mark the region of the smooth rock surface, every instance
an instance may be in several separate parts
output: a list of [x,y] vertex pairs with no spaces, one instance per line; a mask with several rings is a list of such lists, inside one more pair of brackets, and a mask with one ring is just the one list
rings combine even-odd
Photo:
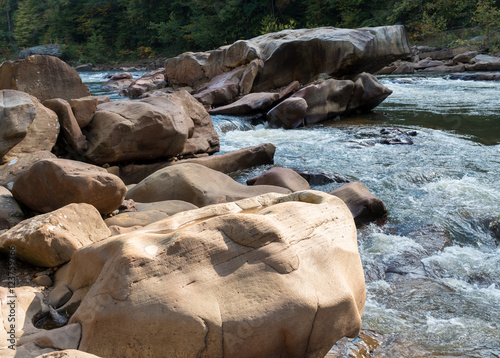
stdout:
[[0,230],[9,229],[16,225],[24,219],[24,215],[23,211],[8,189],[0,185]]
[[273,185],[282,187],[288,189],[292,192],[307,190],[310,190],[310,185],[304,178],[294,171],[292,169],[279,167],[274,167],[261,174],[258,176],[251,178],[247,180],[247,185]]
[[57,157],[50,152],[46,151],[41,151],[39,152],[31,153],[18,158],[14,158],[4,164],[0,166],[0,186],[3,186],[12,191],[14,183],[20,175],[30,168],[33,164],[41,160],[46,159],[54,159]]
[[35,55],[23,60],[15,61],[6,61],[0,67],[0,89],[12,89],[26,92],[42,101],[53,98],[62,98],[66,100],[88,96],[90,95],[90,91],[82,81],[77,71],[61,60],[52,56]]
[[324,193],[308,191],[286,196],[271,194],[186,212],[127,234],[115,237],[80,250],[73,256],[67,277],[61,284],[68,284],[75,295],[83,298],[69,323],[81,323],[83,335],[78,349],[101,356],[144,357],[182,356],[187,357],[323,357],[337,340],[344,336],[355,337],[360,330],[365,298],[364,276],[357,247],[356,230],[350,212],[343,202]]
[[87,203],[95,206],[100,213],[107,214],[117,209],[123,201],[126,191],[125,184],[116,176],[108,173],[105,169],[86,163],[63,159],[45,159],[35,163],[26,171],[20,175],[14,184],[12,192],[17,200],[35,211],[43,213],[53,211],[71,203]]
[[281,127],[287,129],[292,129],[303,126],[305,117],[307,113],[308,104],[305,99],[298,97],[293,97],[286,99],[270,110],[267,114],[267,118],[269,122],[272,127]]
[[98,101],[98,97],[93,96],[84,97],[70,100],[69,103],[80,128],[84,128],[89,125],[97,109]]
[[16,246],[16,256],[20,259],[36,266],[47,267],[55,267],[69,261],[75,250],[101,240],[110,236],[109,230],[103,221],[98,211],[92,205],[81,203],[79,204],[70,204],[55,211],[24,220],[0,236],[0,247],[6,252],[10,246]]
[[249,187],[240,184],[225,174],[208,168],[202,165],[191,163],[185,163],[164,168],[154,173],[146,178],[128,191],[126,198],[145,203],[167,200],[180,200],[188,202],[200,207],[212,204],[223,203],[242,199],[270,192],[283,193],[289,193],[289,190],[281,187],[265,185]]

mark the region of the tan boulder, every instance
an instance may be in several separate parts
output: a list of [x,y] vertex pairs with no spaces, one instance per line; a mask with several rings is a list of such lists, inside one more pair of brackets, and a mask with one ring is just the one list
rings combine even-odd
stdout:
[[116,215],[106,219],[105,222],[108,227],[117,226],[122,228],[126,228],[138,226],[145,226],[150,224],[164,219],[170,216],[170,215],[162,211],[156,210],[147,210],[149,211],[137,212],[127,212]]
[[372,194],[366,186],[359,182],[352,182],[343,185],[339,188],[332,191],[330,194],[338,197],[345,202],[352,214],[357,224],[363,224],[377,219],[387,214],[387,210],[383,201]]
[[123,88],[127,87],[132,83],[134,82],[132,74],[129,72],[119,72],[121,73],[116,73],[111,76],[108,81],[102,84],[103,89],[104,88]]
[[97,109],[98,101],[98,97],[92,96],[87,96],[89,97],[84,97],[76,99],[70,99],[69,103],[80,128],[84,128],[88,126],[92,120],[93,116],[94,116]]
[[380,83],[373,75],[366,73],[361,73],[353,78],[354,83],[354,87],[351,99],[346,110],[348,112],[367,113],[384,101],[392,92],[392,91]]
[[117,209],[123,201],[126,191],[125,184],[116,176],[108,173],[105,169],[85,163],[63,159],[45,159],[35,163],[26,171],[20,175],[14,184],[12,192],[17,200],[33,210],[44,213],[55,210],[71,203],[87,203],[95,206],[100,213],[107,214]]
[[278,167],[274,167],[259,175],[247,180],[247,185],[270,185],[279,186],[288,189],[292,192],[307,190],[310,190],[310,186],[308,182],[300,175],[291,169],[287,168]]
[[227,104],[234,101],[234,99],[240,94],[240,87],[239,85],[244,72],[245,72],[245,67],[239,67],[231,71],[223,73],[213,78],[203,86],[197,89],[194,95],[195,98],[204,105],[209,106],[219,106]]
[[323,357],[337,340],[345,336],[355,337],[360,330],[365,298],[364,275],[357,247],[356,229],[351,214],[343,202],[324,193],[310,191],[288,195],[268,194],[232,203],[221,204],[186,212],[137,230],[132,233],[114,237],[78,251],[73,256],[67,277],[61,284],[68,285],[81,302],[69,323],[81,323],[83,335],[78,349],[101,356],[140,357],[197,356],[218,357]]
[[42,151],[51,151],[57,141],[60,131],[60,125],[56,113],[43,105],[34,97],[30,96],[33,103],[36,109],[36,115],[28,129],[26,136],[4,156],[3,160],[11,160],[14,158],[23,156],[27,154]]
[[8,251],[10,247],[15,246],[16,257],[33,265],[44,267],[55,267],[69,261],[74,251],[80,248],[109,237],[111,233],[102,219],[100,214],[92,205],[81,203],[79,204],[70,204],[54,211],[27,219],[18,224],[0,236],[0,246],[4,251]]
[[85,137],[83,134],[69,103],[65,100],[60,98],[53,98],[43,102],[43,105],[52,110],[57,114],[64,138],[74,151],[79,154],[83,154],[87,149],[88,145]]
[[239,115],[252,114],[265,111],[272,107],[275,102],[279,99],[279,93],[251,93],[246,95],[240,99],[230,104],[209,110],[209,113],[213,115],[219,115],[223,114],[230,115]]
[[4,186],[8,189],[12,191],[14,183],[20,175],[30,168],[33,164],[41,160],[46,159],[54,159],[57,157],[50,152],[46,151],[42,151],[38,152],[30,153],[18,158],[14,158],[4,164],[0,166],[0,186]]
[[307,111],[304,120],[305,124],[314,124],[344,114],[351,99],[354,88],[354,83],[349,80],[341,80],[329,79],[317,84],[310,85],[299,90],[292,95],[292,97],[303,98],[307,104]]
[[259,165],[270,164],[274,164],[274,155],[276,148],[272,143],[264,143],[259,145],[251,147],[243,148],[239,150],[226,153],[202,157],[179,160],[175,161],[159,162],[151,164],[132,164],[124,166],[119,169],[119,176],[127,185],[137,183],[144,179],[158,170],[169,166],[187,163],[192,163],[199,164],[217,171],[222,172],[227,174]]
[[165,79],[170,85],[175,85],[195,87],[207,81],[203,67],[206,63],[206,61],[210,54],[208,52],[198,53],[187,52],[176,57],[167,59],[165,62]]
[[141,212],[155,210],[166,213],[170,216],[180,212],[191,210],[199,208],[193,204],[184,201],[176,200],[166,200],[168,201],[163,201],[147,203],[135,203],[138,212]]
[[165,76],[164,71],[165,73],[165,68],[160,68],[145,74],[138,79],[129,84],[128,87],[121,91],[120,90],[120,95],[127,96],[133,98],[140,98],[144,93],[165,87],[166,85]]
[[208,168],[199,164],[185,163],[164,168],[154,173],[129,190],[126,199],[132,199],[137,202],[153,202],[167,200],[180,200],[188,202],[201,207],[212,204],[234,201],[270,192],[283,193],[289,193],[289,190],[281,187],[264,185],[249,187],[240,184],[225,174]]
[[212,153],[219,150],[219,141],[209,115],[199,103],[186,91],[179,91],[175,93],[156,97],[151,97],[137,101],[118,101],[99,105],[96,113],[92,122],[87,128],[87,136],[89,143],[89,148],[85,155],[96,164],[112,163],[137,160],[150,160],[162,158],[170,158],[183,155],[202,153]]
[[250,93],[252,89],[255,79],[258,75],[261,70],[263,69],[264,63],[261,59],[255,59],[248,64],[244,71],[241,79],[239,85],[240,91],[240,95],[244,96]]
[[17,202],[12,195],[12,193],[6,188],[0,185],[0,230],[9,229],[16,225],[24,219],[24,214],[22,210]]
[[26,137],[28,130],[36,115],[36,107],[32,100],[30,95],[19,91],[9,90],[0,90],[0,159],[22,140]]
[[307,113],[308,105],[304,98],[296,97],[291,97],[293,98],[288,98],[283,101],[270,110],[267,114],[267,118],[269,122],[272,127],[281,127],[287,129],[292,129],[303,126],[305,117]]
[[2,64],[0,68],[0,89],[12,89],[26,92],[42,101],[53,98],[62,98],[66,100],[88,96],[90,95],[90,91],[82,81],[77,71],[61,60],[52,56],[35,55],[23,60],[15,61],[7,61]]
[[254,84],[253,91],[258,92],[268,91],[273,88],[278,88],[296,80],[302,83],[308,83],[319,74],[323,73],[334,77],[365,72],[375,72],[394,61],[411,53],[404,27],[400,25],[355,29],[344,29],[328,27],[309,29],[286,30],[261,36],[248,40],[260,48],[261,58],[264,62],[264,67]]

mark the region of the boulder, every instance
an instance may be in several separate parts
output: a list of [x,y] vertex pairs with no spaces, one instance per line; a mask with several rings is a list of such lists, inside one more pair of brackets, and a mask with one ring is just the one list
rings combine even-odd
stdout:
[[478,51],[468,51],[457,55],[452,59],[452,63],[455,65],[459,63],[461,63],[465,64],[470,62],[470,60],[471,60],[479,54]]
[[125,184],[116,176],[108,173],[105,169],[85,163],[63,159],[45,159],[35,163],[26,171],[20,175],[14,184],[12,192],[15,198],[20,202],[35,211],[43,213],[52,211],[71,203],[86,203],[94,205],[100,213],[107,214],[117,209],[123,201],[126,191]]
[[215,155],[196,158],[186,159],[175,161],[159,162],[151,164],[133,165],[127,165],[120,168],[119,173],[120,178],[128,185],[137,183],[141,181],[158,170],[169,166],[186,163],[195,163],[212,169],[227,174],[246,169],[259,165],[274,164],[274,155],[276,148],[272,143],[264,143],[256,146],[244,148],[236,151]]
[[307,111],[304,119],[305,125],[314,124],[344,114],[348,107],[354,88],[354,83],[349,80],[341,80],[329,79],[317,84],[310,85],[301,89],[291,97],[302,98],[307,102]]
[[500,70],[500,57],[485,55],[478,55],[471,59],[469,65],[466,65],[466,71],[496,71]]
[[338,197],[345,202],[352,214],[357,224],[363,224],[377,219],[387,214],[387,210],[383,201],[372,194],[366,186],[359,182],[351,182],[341,186],[340,188],[333,190],[330,194]]
[[300,191],[305,190],[310,190],[310,186],[308,182],[300,175],[291,169],[279,167],[274,167],[259,175],[249,179],[246,181],[247,185],[270,185],[279,186],[288,189],[292,192]]
[[42,45],[28,48],[21,51],[18,55],[18,59],[25,59],[33,55],[41,55],[54,56],[59,58],[62,56],[61,45],[57,44],[49,44],[45,45]]
[[165,79],[169,84],[174,85],[196,87],[207,81],[203,68],[210,54],[208,52],[198,53],[187,52],[176,57],[167,59],[165,62]]
[[244,96],[250,93],[252,89],[254,81],[258,74],[263,69],[264,63],[261,59],[255,59],[248,64],[244,71],[241,79],[239,85],[240,91],[240,95]]
[[118,101],[99,105],[96,113],[92,122],[87,128],[87,137],[89,141],[89,148],[85,155],[93,162],[98,164],[123,162],[137,160],[152,160],[162,158],[170,158],[182,155],[202,153],[213,153],[219,150],[219,141],[209,115],[197,101],[185,91],[181,91],[163,96],[146,98],[139,101]]
[[240,94],[240,86],[239,86],[242,76],[245,71],[245,67],[240,67],[229,72],[225,72],[213,78],[203,86],[197,89],[194,95],[195,98],[204,105],[209,106],[218,106],[225,105],[233,101]]
[[293,129],[304,125],[304,121],[307,111],[308,106],[306,100],[302,98],[298,97],[292,97],[285,100],[270,110],[267,114],[267,118],[269,122],[272,127],[281,127],[287,129]]
[[439,66],[444,66],[445,64],[444,62],[439,60],[423,59],[413,65],[414,69],[418,70],[426,68],[438,67]]
[[392,91],[380,83],[373,75],[366,73],[361,73],[353,78],[354,84],[351,100],[350,100],[346,110],[349,113],[355,112],[360,113],[367,113],[384,101],[392,92]]
[[257,92],[268,91],[273,88],[277,88],[296,80],[302,83],[308,83],[315,77],[322,73],[335,77],[363,72],[375,72],[394,61],[411,53],[404,27],[397,25],[352,30],[327,27],[323,28],[292,30],[286,30],[260,36],[249,41],[259,46],[261,53],[261,58],[264,62],[264,67],[254,84],[253,91]]
[[81,65],[75,67],[75,70],[78,72],[88,72],[92,71],[93,67],[94,66],[90,63]]
[[310,191],[287,195],[268,194],[233,203],[221,204],[182,213],[135,231],[100,242],[80,250],[73,255],[67,278],[59,284],[66,284],[81,300],[69,323],[81,323],[82,333],[79,349],[100,356],[136,357],[140,356],[227,357],[324,357],[337,340],[345,336],[354,337],[359,333],[365,300],[364,275],[357,247],[356,229],[349,210],[340,200],[324,193]]
[[197,209],[198,207],[190,203],[178,200],[169,200],[165,201],[156,202],[148,203],[136,203],[136,207],[138,212],[142,212],[154,210],[162,212],[167,214],[170,216],[180,212]]
[[256,45],[249,41],[240,40],[230,45],[224,46],[216,50],[210,52],[210,54],[203,68],[207,78],[211,79],[219,75],[224,72],[232,71],[235,67],[245,66],[249,64],[253,61],[261,58],[260,50]]
[[165,87],[166,87],[165,74],[164,75],[165,70],[164,68],[160,68],[156,70],[145,74],[138,79],[134,81],[126,88],[120,92],[120,95],[125,96],[132,98],[140,98],[144,93]]
[[0,185],[0,230],[9,229],[16,225],[24,219],[24,214],[21,208],[8,189]]
[[31,96],[23,92],[11,90],[0,90],[0,159],[22,140],[26,137],[28,130],[34,119],[37,113],[35,105],[31,99]]
[[283,193],[289,193],[289,190],[281,187],[265,185],[247,187],[235,181],[230,177],[223,173],[208,168],[202,165],[191,163],[185,163],[164,168],[152,174],[128,191],[126,198],[145,203],[167,200],[180,200],[189,202],[200,207],[212,204],[222,203],[234,201],[270,192]]
[[439,50],[435,50],[427,52],[420,52],[419,57],[422,61],[423,59],[438,60],[448,60],[452,59],[455,55],[453,54],[452,49],[447,49]]
[[3,186],[10,190],[12,190],[14,183],[20,175],[30,168],[33,164],[41,160],[45,159],[49,159],[56,158],[55,155],[47,151],[41,151],[39,152],[31,153],[18,158],[11,159],[10,161],[0,166],[0,186]]
[[86,139],[82,132],[77,120],[72,111],[70,104],[66,100],[59,98],[55,98],[44,101],[43,105],[52,110],[57,114],[64,138],[66,141],[75,152],[79,154],[83,154],[87,150],[88,146]]
[[67,205],[57,210],[25,220],[15,226],[0,236],[0,246],[5,252],[13,245],[16,249],[16,257],[33,265],[44,267],[57,267],[70,260],[73,253],[78,249],[99,241],[110,236],[110,232],[95,207],[84,203]]
[[240,99],[230,104],[212,109],[208,112],[213,115],[218,115],[222,114],[227,115],[241,115],[252,114],[265,111],[272,107],[275,102],[279,99],[279,93],[251,93],[246,95]]
[[433,67],[428,67],[418,71],[421,72],[425,72],[423,73],[430,72],[443,72],[445,73],[450,72],[465,71],[467,65],[461,64],[456,64],[458,65],[448,66],[444,65]]
[[98,97],[92,96],[84,97],[77,99],[73,99],[69,101],[72,110],[75,117],[80,128],[84,128],[88,126],[92,120],[92,119],[96,112],[98,103]]
[[170,216],[166,213],[158,210],[147,210],[149,211],[137,212],[128,212],[119,214],[106,219],[105,222],[108,227],[117,226],[122,228],[126,228],[140,226],[142,227],[150,224],[164,219]]
[[500,81],[500,73],[482,73],[472,74],[458,73],[454,73],[449,76],[449,79],[455,80],[472,81]]
[[397,67],[392,73],[393,74],[413,74],[415,71],[414,64],[409,62],[401,62]]
[[53,98],[62,98],[66,100],[88,96],[90,95],[90,91],[82,81],[77,71],[61,60],[52,56],[35,55],[31,56],[24,60],[14,61],[6,61],[0,67],[0,89],[12,89],[26,92],[42,101]]
[[127,87],[132,83],[134,82],[132,74],[129,72],[119,72],[121,73],[116,73],[111,76],[108,81],[102,84],[103,89],[104,88],[123,88]]
[[30,96],[31,101],[35,107],[36,115],[28,128],[27,132],[25,137],[5,154],[3,161],[10,160],[14,158],[20,157],[30,153],[41,151],[50,151],[55,146],[60,130],[60,125],[57,115],[51,110],[43,105],[34,97]]

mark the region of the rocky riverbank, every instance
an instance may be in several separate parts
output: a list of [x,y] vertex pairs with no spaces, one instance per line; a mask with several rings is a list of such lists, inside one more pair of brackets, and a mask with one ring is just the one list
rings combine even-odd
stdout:
[[[359,334],[365,301],[365,280],[357,246],[356,227],[386,215],[386,205],[359,182],[348,183],[329,193],[310,190],[311,175],[302,175],[288,168],[275,168],[249,180],[245,186],[226,174],[273,161],[275,146],[270,143],[218,155],[219,139],[207,110],[235,110],[238,101],[246,101],[253,114],[274,111],[271,117],[281,123],[293,114],[292,127],[317,122],[349,112],[370,110],[390,94],[366,71],[375,71],[409,52],[402,26],[356,30],[326,29],[287,31],[233,44],[210,53],[184,54],[165,62],[164,82],[173,88],[146,94],[143,99],[111,102],[108,98],[90,96],[75,70],[53,56],[33,56],[0,66],[0,159],[0,250],[7,264],[1,290],[1,340],[10,344],[0,349],[2,356],[55,356],[49,352],[72,349],[73,356],[129,357],[192,356],[324,356],[338,339]],[[30,264],[34,285],[18,282],[17,260]],[[281,109],[286,103],[302,112]],[[303,63],[309,56],[316,61]]]

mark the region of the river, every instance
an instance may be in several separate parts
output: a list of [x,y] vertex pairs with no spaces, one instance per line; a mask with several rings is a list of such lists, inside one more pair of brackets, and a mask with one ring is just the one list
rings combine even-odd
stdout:
[[[367,301],[363,319],[363,333],[377,337],[380,346],[364,357],[500,357],[500,240],[494,226],[500,218],[500,82],[450,80],[446,75],[379,76],[382,83],[394,91],[372,114],[294,130],[270,129],[264,124],[250,124],[245,119],[221,116],[212,116],[221,141],[221,153],[268,142],[276,145],[275,165],[279,166],[341,174],[350,180],[363,182],[374,194],[385,202],[389,212],[387,219],[359,228],[358,242],[367,281]],[[386,145],[377,142],[381,129],[395,129],[417,132],[412,145]],[[110,94],[100,89],[104,73],[81,74],[94,94]],[[265,170],[268,166],[236,173],[235,178],[241,182]],[[328,192],[342,184],[332,183],[312,188]],[[437,251],[446,240],[449,245]],[[350,356],[347,348],[344,355]],[[113,99],[119,98],[112,92]]]

